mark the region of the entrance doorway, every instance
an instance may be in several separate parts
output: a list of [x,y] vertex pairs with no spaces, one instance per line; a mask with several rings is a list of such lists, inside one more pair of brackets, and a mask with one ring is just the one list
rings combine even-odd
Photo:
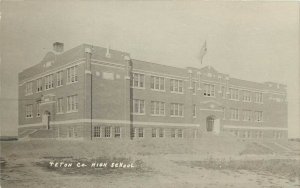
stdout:
[[42,120],[43,125],[47,127],[47,129],[50,129],[50,112],[49,111],[45,111],[43,115]]
[[206,128],[207,132],[213,132],[215,134],[219,134],[220,132],[220,119],[218,119],[214,116],[208,116],[206,119]]
[[210,117],[207,117],[206,122],[206,128],[207,132],[212,132],[214,128],[214,120],[215,120],[212,116],[208,116]]

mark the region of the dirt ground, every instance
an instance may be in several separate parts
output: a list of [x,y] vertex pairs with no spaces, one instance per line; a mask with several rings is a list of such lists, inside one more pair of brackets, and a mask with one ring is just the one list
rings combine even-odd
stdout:
[[[11,141],[1,142],[1,188],[8,188],[26,187],[35,188],[43,187],[47,188],[116,187],[171,187],[205,187],[209,188],[232,187],[240,188],[266,187],[300,187],[299,179],[300,173],[300,159],[298,155],[265,154],[261,155],[253,154],[241,155],[247,148],[249,144],[241,142],[234,146],[231,142],[221,144],[211,143],[211,147],[205,146],[203,142],[194,140],[186,141],[174,141],[166,140],[162,142],[150,141],[104,141],[100,142],[53,140],[33,140],[29,141]],[[110,168],[112,162],[132,163],[134,168]],[[58,167],[50,166],[50,162],[63,162],[67,164],[72,164],[72,167]],[[98,168],[90,167],[93,162],[101,163],[108,162],[108,167]],[[77,167],[78,163],[88,165],[85,167]],[[288,168],[277,171],[282,166]],[[223,151],[224,147],[229,149]],[[248,161],[244,163],[240,161]],[[270,162],[275,160],[275,163]]]

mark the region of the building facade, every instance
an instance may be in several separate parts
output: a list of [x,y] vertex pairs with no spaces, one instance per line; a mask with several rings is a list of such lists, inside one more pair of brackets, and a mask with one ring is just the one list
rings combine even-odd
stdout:
[[225,132],[231,135],[243,138],[256,139],[270,138],[275,139],[287,138],[287,110],[286,85],[270,82],[259,83],[237,79],[216,71],[213,67],[207,66],[199,69],[191,67],[183,68],[174,67],[132,59],[129,53],[83,44],[64,52],[62,43],[55,42],[53,46],[53,52],[48,52],[40,63],[19,73],[19,135],[27,134],[34,137],[73,138],[97,139],[113,138],[199,138],[204,134],[221,134]]

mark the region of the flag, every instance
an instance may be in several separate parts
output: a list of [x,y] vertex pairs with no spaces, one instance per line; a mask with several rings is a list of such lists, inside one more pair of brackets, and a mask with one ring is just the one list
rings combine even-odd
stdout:
[[205,41],[200,51],[200,55],[201,65],[202,63],[203,58],[207,52],[207,50],[206,41]]

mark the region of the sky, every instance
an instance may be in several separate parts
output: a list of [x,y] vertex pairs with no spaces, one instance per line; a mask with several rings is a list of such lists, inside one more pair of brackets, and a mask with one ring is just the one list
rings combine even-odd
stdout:
[[299,84],[299,2],[220,2],[196,1],[74,1],[1,1],[0,6],[1,11],[0,30],[1,57],[0,66],[0,109],[1,135],[9,135],[16,134],[17,120],[17,76],[22,70],[38,63],[48,51],[52,51],[52,44],[57,41],[64,43],[67,50],[83,43],[91,44],[104,47],[109,46],[113,49],[129,52],[133,58],[178,67],[201,67],[199,59],[199,52],[205,40],[208,50],[203,60],[203,65],[210,65],[220,72],[229,74],[233,77],[258,82],[270,81],[282,83],[288,86],[289,137],[300,137]]

